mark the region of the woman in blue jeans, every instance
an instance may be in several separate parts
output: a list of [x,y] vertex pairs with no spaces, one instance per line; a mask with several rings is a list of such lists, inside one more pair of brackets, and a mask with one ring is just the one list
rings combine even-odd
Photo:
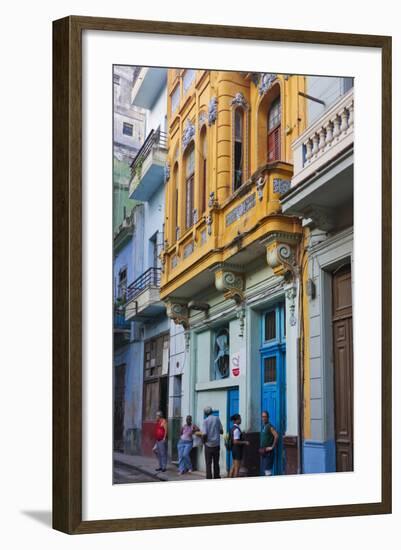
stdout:
[[199,431],[198,427],[192,423],[192,418],[190,414],[186,418],[186,423],[182,427],[180,431],[180,438],[177,445],[179,462],[178,467],[180,476],[186,472],[191,473],[193,470],[192,464],[190,458],[190,453],[192,449],[193,445],[193,437],[194,433]]

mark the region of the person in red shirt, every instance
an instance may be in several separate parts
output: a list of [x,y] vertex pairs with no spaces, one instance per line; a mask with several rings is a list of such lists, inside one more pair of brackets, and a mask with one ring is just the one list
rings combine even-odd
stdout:
[[156,418],[155,437],[156,441],[155,445],[158,458],[159,462],[159,466],[156,471],[166,472],[167,462],[167,422],[162,412],[158,411],[156,414]]

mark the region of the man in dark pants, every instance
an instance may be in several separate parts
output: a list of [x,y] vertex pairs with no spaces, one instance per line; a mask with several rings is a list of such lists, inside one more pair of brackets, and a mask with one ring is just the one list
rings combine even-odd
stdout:
[[[219,465],[220,453],[220,438],[223,433],[223,428],[219,417],[212,415],[212,408],[207,406],[204,410],[205,418],[202,429],[202,437],[205,443],[206,479],[212,479],[212,477],[216,479],[220,478],[220,469]],[[212,463],[213,465],[213,476],[212,475]]]

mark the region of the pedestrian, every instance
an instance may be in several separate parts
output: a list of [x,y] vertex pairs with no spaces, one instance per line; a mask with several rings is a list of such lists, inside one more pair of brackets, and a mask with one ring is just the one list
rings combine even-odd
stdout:
[[229,473],[227,477],[239,477],[241,464],[243,457],[244,446],[249,446],[249,442],[244,439],[243,433],[240,428],[241,420],[240,414],[235,414],[231,416],[230,420],[234,422],[233,426],[231,427],[229,436],[230,440],[230,445],[232,456],[233,463]]
[[275,457],[275,451],[279,438],[279,436],[276,430],[270,423],[269,418],[269,414],[267,411],[263,411],[261,416],[262,420],[262,427],[260,437],[260,446],[259,453],[261,458],[260,462],[261,462],[260,468],[262,476],[271,476]]
[[199,432],[199,427],[192,423],[192,416],[187,414],[186,423],[182,427],[180,431],[180,437],[177,445],[178,453],[179,464],[178,465],[179,475],[186,473],[184,472],[192,473],[193,467],[190,458],[190,453],[192,449],[193,445],[193,437],[195,432]]
[[158,471],[165,472],[167,465],[167,422],[161,410],[156,413],[156,418],[155,437],[156,441],[155,446],[159,462],[159,467],[155,469]]
[[[202,428],[202,438],[205,446],[206,479],[220,479],[220,468],[219,464],[220,456],[220,438],[223,433],[223,428],[219,417],[212,414],[213,410],[209,406],[204,409],[205,417]],[[212,473],[212,464],[213,466],[213,476]]]

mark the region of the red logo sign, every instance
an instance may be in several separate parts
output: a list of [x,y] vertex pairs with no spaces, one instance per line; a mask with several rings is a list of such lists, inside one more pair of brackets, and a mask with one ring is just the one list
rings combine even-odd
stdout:
[[235,377],[239,376],[240,372],[240,358],[239,353],[237,353],[232,356],[232,373]]

